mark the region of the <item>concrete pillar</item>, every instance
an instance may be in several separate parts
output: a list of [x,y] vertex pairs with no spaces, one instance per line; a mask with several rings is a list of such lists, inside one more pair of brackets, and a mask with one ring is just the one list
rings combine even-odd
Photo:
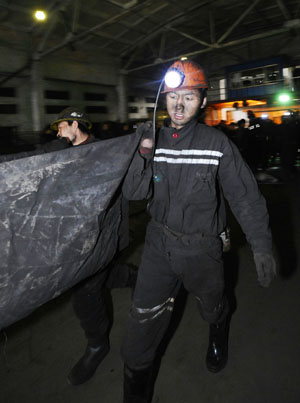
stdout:
[[127,74],[121,71],[120,72],[118,79],[117,91],[118,95],[118,113],[117,120],[120,122],[127,122],[128,120],[128,96],[127,79]]
[[33,60],[31,66],[30,87],[31,97],[32,117],[33,131],[41,131],[44,126],[44,114],[45,116],[44,107],[44,97],[43,90],[44,92],[43,77],[42,62],[39,60]]

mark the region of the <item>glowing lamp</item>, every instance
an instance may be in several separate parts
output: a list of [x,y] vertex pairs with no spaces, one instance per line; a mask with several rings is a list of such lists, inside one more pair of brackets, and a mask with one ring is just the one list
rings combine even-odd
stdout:
[[290,95],[286,93],[283,93],[278,96],[278,101],[281,103],[287,103],[291,101],[291,99]]
[[180,71],[175,68],[173,69],[171,69],[166,73],[165,78],[164,80],[167,87],[172,88],[178,88],[182,83],[184,81],[185,75]]
[[45,12],[41,10],[36,10],[38,11],[35,11],[34,15],[37,20],[40,21],[44,21],[46,18],[46,14]]

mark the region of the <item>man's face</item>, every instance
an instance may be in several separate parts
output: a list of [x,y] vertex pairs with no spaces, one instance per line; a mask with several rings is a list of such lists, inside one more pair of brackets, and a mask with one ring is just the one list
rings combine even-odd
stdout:
[[171,92],[167,93],[166,97],[167,109],[169,115],[171,119],[171,127],[175,127],[176,129],[180,129],[195,117],[198,112],[201,101],[200,93],[198,89],[190,89],[192,90],[185,89],[181,89]]
[[67,141],[72,143],[76,138],[76,133],[74,129],[73,124],[70,126],[67,121],[63,121],[58,124],[58,128],[57,137],[63,138],[61,137],[63,137],[67,139]]

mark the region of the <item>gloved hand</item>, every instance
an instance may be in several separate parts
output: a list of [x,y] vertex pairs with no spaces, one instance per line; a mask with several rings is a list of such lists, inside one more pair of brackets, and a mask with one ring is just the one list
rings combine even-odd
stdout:
[[258,280],[259,284],[263,287],[268,287],[273,279],[276,275],[276,263],[274,258],[272,254],[270,253],[254,253],[254,259],[258,276]]
[[138,126],[137,131],[141,136],[141,138],[139,148],[139,152],[142,157],[146,159],[151,159],[153,156],[153,150],[154,146],[153,141],[153,127],[152,122],[148,121],[144,123],[143,123]]

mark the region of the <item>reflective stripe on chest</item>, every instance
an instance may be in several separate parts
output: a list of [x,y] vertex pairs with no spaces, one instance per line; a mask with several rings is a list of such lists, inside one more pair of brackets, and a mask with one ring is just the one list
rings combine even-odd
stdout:
[[[154,161],[159,162],[164,162],[172,164],[198,164],[215,165],[219,165],[219,159],[224,155],[220,151],[212,150],[187,149],[180,150],[160,148],[155,151]],[[197,157],[201,156],[201,158]]]

